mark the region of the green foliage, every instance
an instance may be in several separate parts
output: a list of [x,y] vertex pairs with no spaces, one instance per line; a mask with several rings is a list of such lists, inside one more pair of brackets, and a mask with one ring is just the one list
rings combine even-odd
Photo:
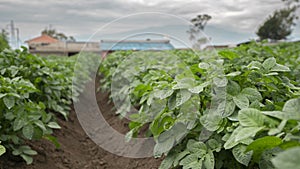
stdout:
[[296,77],[300,77],[300,46],[296,43],[285,43],[274,46],[267,46],[263,44],[253,43],[249,45],[243,45],[237,48],[220,51],[218,57],[210,53],[196,53],[189,51],[143,52],[116,52],[106,58],[98,70],[103,77],[101,81],[103,90],[112,89],[110,97],[114,100],[115,104],[119,104],[117,113],[123,116],[130,112],[132,107],[139,110],[129,116],[132,121],[129,125],[131,130],[126,136],[127,141],[137,135],[143,126],[150,126],[146,136],[153,136],[156,142],[154,153],[154,157],[167,156],[161,165],[161,169],[181,167],[186,168],[274,168],[272,161],[275,155],[294,147],[299,147],[300,135],[299,103],[300,89],[300,80]]
[[[6,77],[14,78],[21,77],[31,82],[31,86],[35,86],[37,92],[33,92],[31,97],[38,102],[43,102],[47,108],[55,111],[60,113],[66,118],[69,110],[70,110],[69,106],[71,103],[71,99],[72,95],[71,91],[72,79],[72,69],[67,69],[64,67],[71,67],[72,62],[67,62],[58,64],[57,62],[51,60],[47,61],[43,59],[33,55],[27,53],[26,48],[22,52],[18,50],[14,51],[10,50],[6,50],[1,53],[1,76]],[[5,98],[4,103],[8,106],[9,110],[14,101],[11,97],[10,100],[6,99]]]
[[[85,83],[90,79],[88,66],[94,66],[92,60],[96,58],[91,55],[89,59],[85,60],[91,62],[89,65],[82,62],[78,65],[78,69],[83,69],[81,79],[73,79],[74,71],[73,69],[76,62],[76,58],[68,58],[64,59],[60,57],[44,58],[35,55],[29,54],[25,48],[22,50],[5,50],[0,53],[0,139],[5,147],[14,155],[20,156],[25,160],[27,164],[31,164],[33,160],[32,156],[38,154],[27,145],[28,141],[35,140],[46,139],[52,142],[59,148],[59,144],[52,134],[54,129],[61,129],[56,120],[55,114],[60,115],[67,119],[71,104],[73,99],[76,100],[76,98],[81,91]],[[4,150],[1,145],[1,152]]]
[[68,36],[61,32],[58,32],[54,29],[46,29],[48,28],[44,29],[41,33],[42,35],[45,34],[59,40],[64,41],[69,41],[74,42],[76,41],[74,37],[72,36]]
[[259,138],[254,141],[247,147],[247,151],[253,151],[253,160],[258,163],[261,157],[262,153],[268,149],[270,149],[274,148],[278,146],[282,143],[282,140],[280,138],[273,136],[264,136],[266,137]]
[[194,50],[195,49],[200,49],[203,44],[207,43],[207,39],[201,34],[207,24],[208,21],[211,20],[212,17],[210,15],[204,14],[202,15],[198,15],[194,18],[189,21],[192,23],[192,24],[187,32],[189,35],[189,40],[192,42]]
[[256,34],[261,38],[259,39],[266,39],[279,40],[286,39],[292,32],[292,28],[295,24],[295,20],[298,19],[298,18],[295,12],[299,6],[290,6],[283,8],[284,9],[277,10],[265,21],[263,25],[260,26]]
[[[0,156],[3,155],[6,151],[5,147],[2,145],[0,145]],[[1,142],[0,141],[0,143],[1,143]]]
[[300,149],[298,146],[297,148],[293,148],[280,153],[274,158],[273,157],[272,162],[277,169],[290,168],[296,169],[299,168],[300,164],[299,157],[300,159]]
[[3,29],[0,35],[0,52],[4,50],[5,49],[9,49],[10,48],[8,40],[7,34],[8,33],[4,30]]

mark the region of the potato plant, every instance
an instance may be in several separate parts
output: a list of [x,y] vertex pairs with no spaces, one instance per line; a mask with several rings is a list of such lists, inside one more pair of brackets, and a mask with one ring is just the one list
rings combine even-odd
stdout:
[[57,115],[61,115],[66,119],[71,108],[72,99],[76,100],[76,98],[83,89],[85,84],[89,79],[89,68],[95,65],[94,59],[100,58],[98,56],[89,54],[85,61],[76,67],[81,70],[80,79],[73,79],[74,69],[77,57],[70,58],[54,57],[44,58],[34,55],[28,53],[26,47],[21,50],[5,50],[0,53],[0,140],[2,144],[0,147],[0,155],[4,154],[6,149],[14,155],[20,156],[25,160],[27,164],[31,164],[33,160],[32,156],[38,154],[30,146],[26,145],[29,141],[34,140],[46,139],[54,143],[58,147],[60,146],[55,137],[52,137],[53,129],[60,129],[59,125],[56,121]]
[[[141,52],[134,53],[130,52],[114,53],[102,62],[99,72],[103,77],[101,81],[103,90],[110,90],[111,96],[121,116],[129,116],[132,122],[128,125],[130,129],[125,138],[129,140],[137,135],[144,126],[149,126],[146,136],[155,138],[156,144],[153,152],[155,157],[166,156],[159,169],[166,169],[179,167],[184,169],[243,168],[293,168],[300,165],[299,161],[288,158],[287,154],[299,157],[300,137],[300,85],[299,81],[300,73],[300,43],[286,43],[273,46],[253,42],[252,44],[219,51],[217,57],[209,52],[196,53],[191,51]],[[132,109],[139,110],[132,113]]]

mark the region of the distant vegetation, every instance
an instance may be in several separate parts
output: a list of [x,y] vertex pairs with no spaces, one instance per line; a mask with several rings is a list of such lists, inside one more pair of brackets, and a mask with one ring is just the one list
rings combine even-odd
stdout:
[[4,30],[2,30],[0,36],[0,53],[2,51],[6,48],[10,48],[8,40],[8,33]]
[[49,29],[48,28],[44,29],[41,33],[41,34],[45,34],[61,41],[69,41],[74,42],[77,40],[72,36],[68,36],[61,32],[58,32],[54,29]]
[[295,26],[295,20],[299,19],[298,18],[296,14],[296,12],[299,7],[299,0],[283,0],[286,4],[284,8],[277,10],[261,25],[256,33],[260,38],[260,39],[264,39],[279,40],[285,39],[291,34],[293,30],[293,26]]
[[198,15],[190,20],[191,24],[189,29],[187,32],[189,35],[189,40],[191,41],[193,49],[201,49],[202,45],[208,42],[207,41],[206,37],[202,34],[202,32],[206,26],[209,20],[213,19],[212,18],[210,15],[204,14],[202,15]]

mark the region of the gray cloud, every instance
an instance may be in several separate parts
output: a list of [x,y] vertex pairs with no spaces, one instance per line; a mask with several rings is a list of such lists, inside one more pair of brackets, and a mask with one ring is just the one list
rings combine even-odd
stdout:
[[[89,0],[91,1],[75,0],[71,1],[67,0],[56,0],[48,1],[33,0],[29,1],[17,0],[1,0],[0,5],[0,27],[5,28],[9,21],[14,19],[16,26],[20,28],[22,41],[31,38],[39,34],[41,30],[50,24],[58,30],[82,39],[88,38],[93,33],[103,26],[111,21],[120,17],[139,12],[161,12],[179,16],[188,20],[198,14],[207,13],[214,18],[209,22],[209,26],[219,28],[215,30],[223,29],[225,34],[227,30],[233,30],[238,33],[254,33],[257,28],[273,10],[283,7],[280,0],[222,0],[215,1],[203,0],[154,0],[150,1],[142,0]],[[115,25],[115,27],[110,29],[108,33],[117,33],[141,29],[146,29],[150,27],[161,27],[178,24],[176,19],[172,20],[167,17],[144,17],[142,14],[141,17],[134,17]],[[299,34],[299,30],[295,30],[295,34]]]

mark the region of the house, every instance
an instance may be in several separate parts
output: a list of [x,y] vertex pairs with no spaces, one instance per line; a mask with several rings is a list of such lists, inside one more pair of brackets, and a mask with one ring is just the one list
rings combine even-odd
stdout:
[[30,40],[29,40],[25,42],[29,44],[28,45],[32,47],[42,45],[40,46],[47,45],[52,43],[56,43],[60,41],[56,39],[49,36],[45,34],[42,34],[41,36],[34,38]]
[[169,40],[153,40],[149,39],[143,40],[125,40],[121,41],[107,40],[101,40],[101,42],[76,42],[60,41],[47,35],[43,35],[26,41],[29,47],[29,52],[33,54],[37,54],[43,56],[55,55],[62,56],[71,56],[80,53],[81,51],[97,53],[104,57],[109,53],[116,51],[125,50],[132,50],[136,51],[145,50],[152,50],[156,51],[165,50],[170,50],[174,49],[174,47]]
[[149,50],[155,51],[166,50],[170,50],[175,49],[173,45],[171,44],[169,40],[155,40],[147,39],[145,40],[124,40],[120,41],[110,40],[101,40],[100,46],[101,52],[101,56],[104,58],[108,54],[115,51],[121,51],[132,50],[136,51]]
[[76,42],[60,41],[45,34],[40,36],[26,41],[29,47],[29,52],[33,54],[37,54],[43,56],[55,55],[62,56],[71,56],[80,53],[81,51],[97,53],[101,54],[100,53],[99,42]]

